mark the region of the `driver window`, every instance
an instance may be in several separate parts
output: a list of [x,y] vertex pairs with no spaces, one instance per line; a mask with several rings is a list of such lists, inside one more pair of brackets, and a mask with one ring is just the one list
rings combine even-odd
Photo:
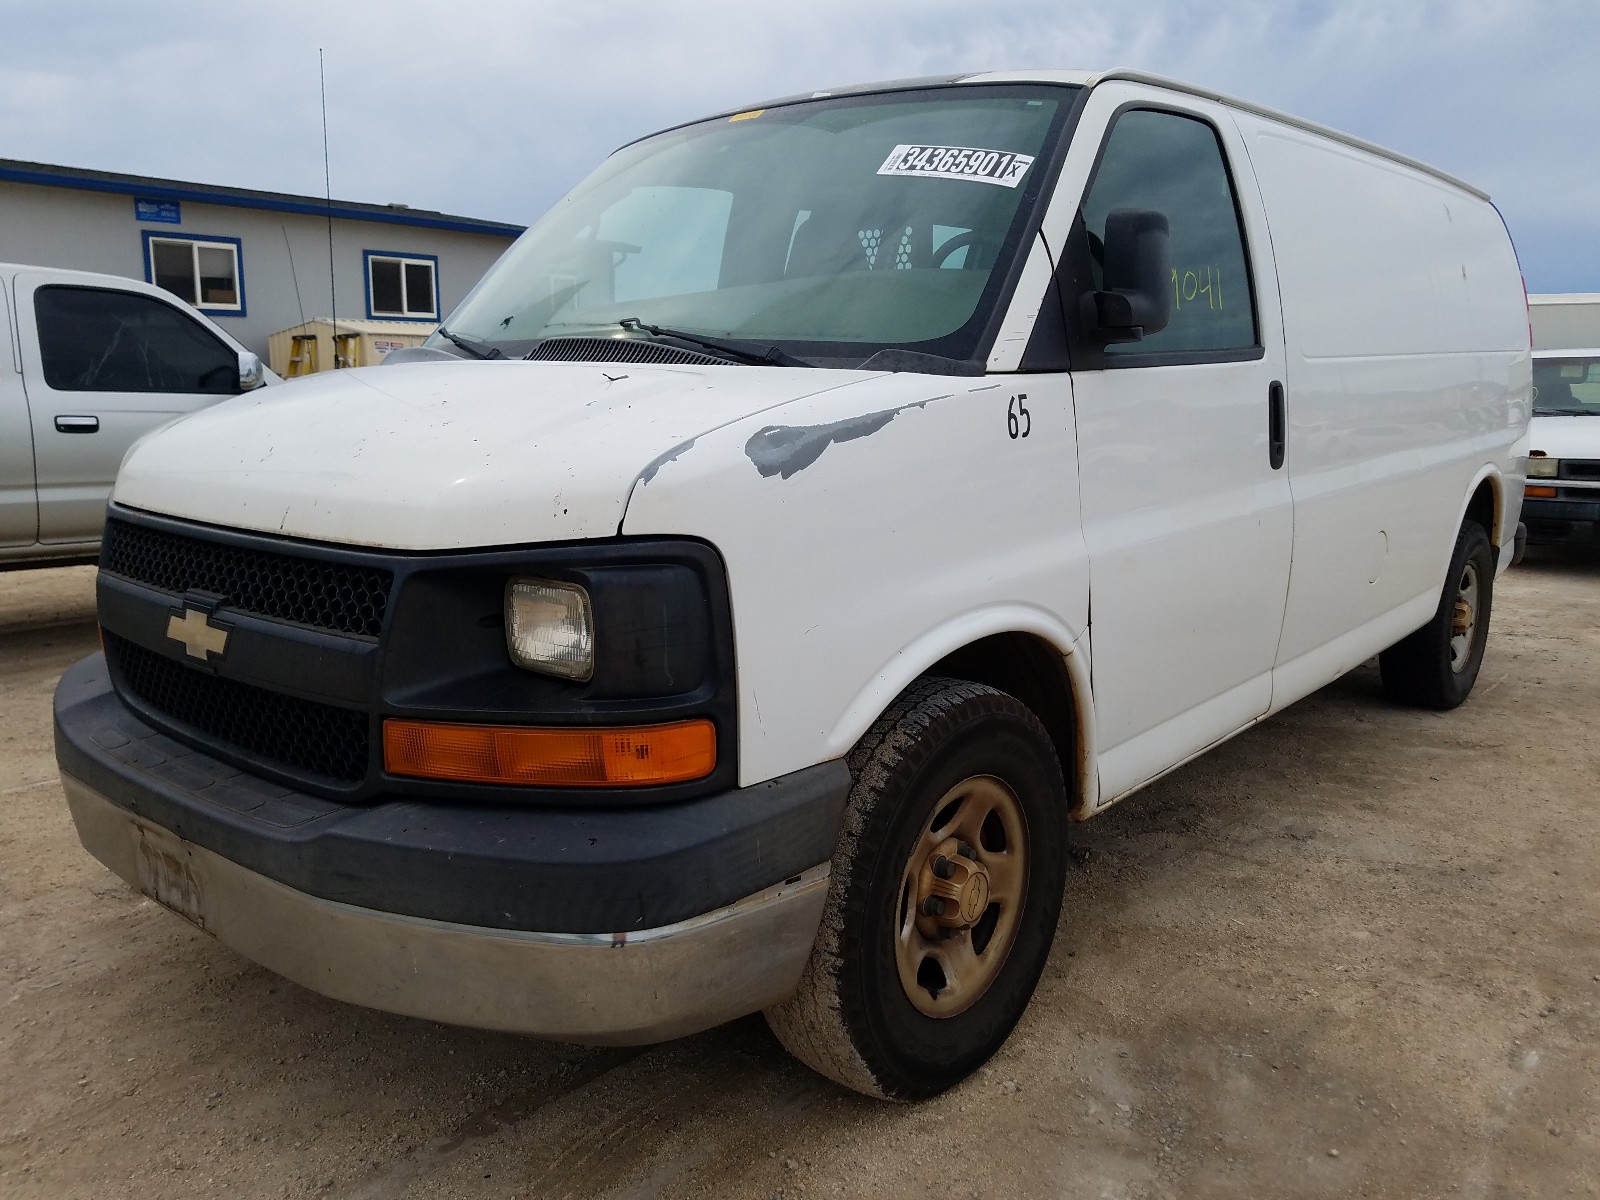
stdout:
[[1096,288],[1100,286],[1100,262],[1107,215],[1118,208],[1154,209],[1170,220],[1172,311],[1168,327],[1137,342],[1106,346],[1106,355],[1243,349],[1257,345],[1255,317],[1243,237],[1231,181],[1215,131],[1202,120],[1159,111],[1130,109],[1115,120],[1081,211],[1089,239]]
[[45,285],[35,292],[35,311],[44,380],[53,390],[82,392],[142,392],[233,395],[240,393],[238,354],[196,322],[167,303],[145,295],[105,289]]

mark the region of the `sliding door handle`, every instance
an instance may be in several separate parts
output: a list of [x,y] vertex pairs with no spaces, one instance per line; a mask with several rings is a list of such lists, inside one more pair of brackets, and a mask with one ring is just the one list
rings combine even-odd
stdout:
[[58,432],[67,433],[91,433],[99,430],[99,420],[97,416],[89,415],[57,415],[54,421],[55,428]]
[[1275,381],[1269,385],[1269,461],[1271,469],[1275,471],[1283,468],[1286,452],[1286,415],[1284,389],[1281,382]]

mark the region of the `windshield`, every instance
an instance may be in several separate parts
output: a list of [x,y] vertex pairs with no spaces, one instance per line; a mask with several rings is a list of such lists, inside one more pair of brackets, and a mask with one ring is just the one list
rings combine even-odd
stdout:
[[1600,356],[1540,358],[1533,361],[1533,410],[1536,415],[1600,415]]
[[[1046,154],[1074,89],[1044,86],[974,86],[827,99],[738,114],[656,135],[620,150],[526,232],[445,323],[450,332],[508,356],[526,353],[547,337],[644,336],[638,327],[624,335],[623,320],[780,348],[819,365],[858,365],[879,349],[900,348],[965,360],[977,352],[1043,183]],[[449,340],[436,335],[428,344],[453,351]]]

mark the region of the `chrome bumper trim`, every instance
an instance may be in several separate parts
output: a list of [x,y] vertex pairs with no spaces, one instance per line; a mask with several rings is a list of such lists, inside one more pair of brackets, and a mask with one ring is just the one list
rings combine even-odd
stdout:
[[821,921],[830,872],[827,862],[720,909],[669,926],[614,934],[539,933],[461,925],[355,907],[293,890],[128,813],[74,776],[62,774],[64,791],[83,846],[118,876],[245,956],[302,986],[339,1000],[414,1017],[590,1044],[646,1044],[692,1034],[766,1007],[793,993]]

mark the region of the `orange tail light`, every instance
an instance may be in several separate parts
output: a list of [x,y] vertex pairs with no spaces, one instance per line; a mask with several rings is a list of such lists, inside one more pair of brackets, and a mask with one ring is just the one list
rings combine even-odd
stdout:
[[387,719],[383,728],[385,770],[392,774],[457,781],[564,787],[644,786],[700,779],[711,773],[716,764],[716,729],[710,720],[692,720],[652,726],[583,729],[477,725]]

